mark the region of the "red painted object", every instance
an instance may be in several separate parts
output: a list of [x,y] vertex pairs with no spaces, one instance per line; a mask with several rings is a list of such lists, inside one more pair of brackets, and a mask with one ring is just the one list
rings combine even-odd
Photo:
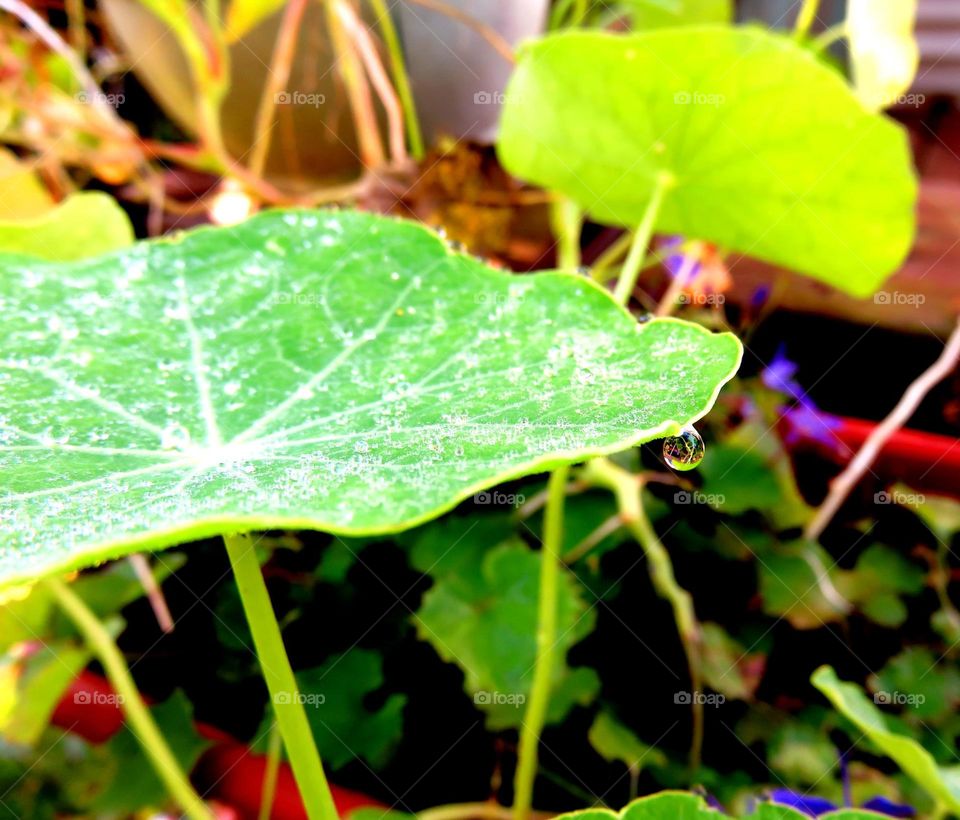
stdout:
[[[885,444],[871,470],[887,483],[903,483],[916,490],[922,490],[935,495],[945,495],[960,499],[960,440],[953,437],[917,431],[904,428],[895,432]],[[830,447],[813,438],[803,438],[794,448],[811,449],[841,464],[847,464],[878,425],[874,422],[848,417],[838,417],[841,425],[831,433],[844,446]],[[795,428],[792,432],[796,435],[803,432]]]
[[[249,748],[215,727],[197,723],[197,730],[204,737],[213,741],[214,745],[203,753],[191,775],[206,799],[218,801],[231,809],[238,820],[254,820],[259,812],[266,757],[252,752]],[[93,743],[104,743],[120,730],[124,721],[123,711],[108,680],[84,670],[71,684],[54,711],[52,723]],[[307,816],[298,792],[289,764],[282,761],[279,770],[275,797],[270,817],[274,820],[306,820]],[[358,807],[388,808],[381,803],[359,792],[331,785],[334,802],[342,818]]]

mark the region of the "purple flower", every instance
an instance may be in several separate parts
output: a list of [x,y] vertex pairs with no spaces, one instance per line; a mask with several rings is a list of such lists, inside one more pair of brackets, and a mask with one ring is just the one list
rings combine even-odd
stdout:
[[789,426],[784,438],[786,444],[793,445],[800,441],[814,440],[831,449],[837,449],[840,444],[834,432],[842,426],[841,420],[837,417],[820,410],[795,378],[798,366],[786,356],[785,346],[781,345],[777,350],[772,361],[761,373],[761,382],[770,389],[783,393],[793,400],[794,405],[781,409],[782,414]]
[[660,252],[663,264],[672,279],[676,279],[686,267],[686,272],[684,284],[690,283],[700,272],[703,263],[699,260],[690,265],[688,260],[689,250],[685,238],[681,236],[669,236],[660,243]]
[[834,810],[838,807],[830,801],[823,798],[803,794],[786,789],[777,789],[770,793],[771,802],[791,807],[802,813],[812,817],[816,817]]
[[794,378],[798,368],[796,364],[787,358],[785,346],[781,344],[778,348],[772,361],[761,373],[761,380],[765,386],[772,390],[784,393],[798,401],[805,396],[805,391]]
[[[819,817],[841,807],[826,799],[814,796],[806,795],[787,789],[776,789],[769,794],[772,803],[791,807],[802,813],[812,817]],[[897,804],[883,797],[875,797],[863,804],[861,807],[893,818],[908,818],[915,817],[916,813],[912,806]]]

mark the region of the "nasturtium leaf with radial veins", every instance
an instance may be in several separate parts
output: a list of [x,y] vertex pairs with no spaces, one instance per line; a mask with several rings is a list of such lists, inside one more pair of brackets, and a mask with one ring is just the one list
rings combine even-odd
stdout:
[[202,229],[78,262],[55,264],[18,256],[0,256],[0,475],[0,584],[22,581],[148,548],[159,548],[225,532],[272,528],[310,528],[355,535],[394,532],[436,516],[477,491],[501,481],[673,433],[709,411],[722,384],[737,370],[742,349],[736,338],[674,319],[639,324],[604,291],[574,274],[509,275],[452,251],[430,229],[359,212],[267,212],[233,228]]
[[751,27],[694,26],[627,35],[598,32],[565,32],[548,36],[525,47],[506,92],[498,149],[502,162],[514,175],[569,195],[599,221],[633,227],[638,226],[661,178],[670,182],[655,225],[658,231],[690,236],[800,271],[856,296],[870,295],[900,264],[912,244],[916,185],[905,131],[891,120],[865,110],[841,76],[788,37]]

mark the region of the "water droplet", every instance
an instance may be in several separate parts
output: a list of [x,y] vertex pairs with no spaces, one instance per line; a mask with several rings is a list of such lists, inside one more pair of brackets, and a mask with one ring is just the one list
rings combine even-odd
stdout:
[[664,439],[663,446],[663,458],[667,465],[676,471],[688,471],[697,467],[701,462],[704,456],[705,448],[703,440],[699,433],[691,427],[685,429],[678,435]]

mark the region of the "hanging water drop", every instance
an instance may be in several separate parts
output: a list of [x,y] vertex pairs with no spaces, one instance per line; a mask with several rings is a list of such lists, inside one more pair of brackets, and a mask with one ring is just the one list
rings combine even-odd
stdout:
[[676,471],[688,471],[697,467],[701,462],[704,456],[705,448],[703,440],[699,433],[694,428],[690,427],[681,431],[679,435],[666,438],[663,443],[663,458],[667,465]]

